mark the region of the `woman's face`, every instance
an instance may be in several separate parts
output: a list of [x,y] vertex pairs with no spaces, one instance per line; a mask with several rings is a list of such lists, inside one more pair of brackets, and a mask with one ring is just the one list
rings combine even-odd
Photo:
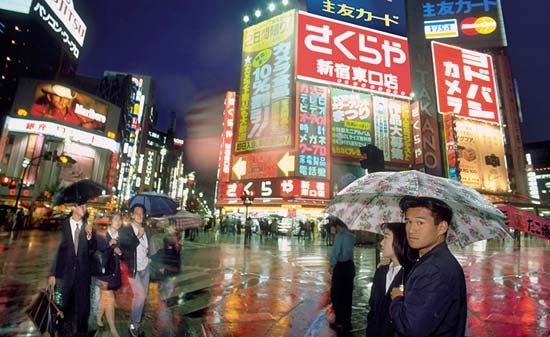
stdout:
[[122,224],[122,220],[120,216],[119,215],[115,215],[112,219],[111,224],[111,228],[116,231],[118,231],[120,228]]
[[394,239],[392,231],[388,229],[384,229],[384,237],[381,243],[381,247],[382,253],[384,257],[393,258],[395,257],[395,253],[393,247],[393,241]]

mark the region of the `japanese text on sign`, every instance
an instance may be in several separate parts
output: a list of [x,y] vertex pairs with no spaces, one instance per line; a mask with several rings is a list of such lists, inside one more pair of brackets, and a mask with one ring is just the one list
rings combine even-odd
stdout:
[[328,126],[327,115],[327,100],[328,90],[326,87],[322,87],[299,83],[298,86],[299,93],[298,102],[299,106],[298,113],[299,124],[298,141],[299,146],[298,155],[298,172],[300,176],[328,179],[328,142],[327,130]]
[[299,18],[297,70],[297,75],[315,81],[335,83],[408,98],[411,92],[411,88],[408,49],[408,39],[376,31],[326,19],[300,12]]
[[241,101],[235,152],[240,152],[292,145],[292,134],[291,111],[293,111],[293,87],[291,77],[293,70],[293,59],[294,54],[293,35],[294,12],[290,11],[248,28],[244,32],[243,61],[241,85]]
[[499,123],[499,116],[494,73],[492,65],[492,59],[490,55],[439,43],[432,42],[437,93],[438,106],[441,113],[451,112],[457,115],[484,121]]
[[332,154],[336,156],[345,156],[357,158],[362,157],[359,148],[373,142],[372,129],[372,99],[370,95],[361,93],[333,89],[331,97],[332,115],[332,122],[331,126],[332,132]]
[[384,153],[384,157],[385,161],[407,163],[411,162],[412,158],[412,140],[411,121],[409,103],[380,97],[374,97],[373,101],[374,111],[375,135],[375,143]]
[[437,17],[442,16],[462,14],[470,14],[473,10],[477,11],[481,11],[488,12],[498,7],[497,1],[493,0],[481,0],[477,1],[465,0],[459,0],[457,1],[441,1],[435,4],[427,2],[423,3],[423,14],[425,18]]
[[219,168],[220,170],[218,179],[221,181],[229,181],[231,173],[231,150],[233,135],[233,130],[235,111],[236,92],[227,92],[226,95],[225,102],[224,119],[222,135],[222,141],[220,147]]
[[298,179],[274,178],[272,179],[252,180],[227,183],[222,183],[220,189],[221,199],[233,199],[238,198],[244,193],[255,196],[258,198],[290,198],[295,197],[302,198],[329,199],[329,186],[327,182],[317,181],[307,181]]
[[379,30],[404,36],[406,35],[406,25],[405,2],[401,0],[385,1],[344,0],[308,0],[307,3],[309,12],[339,20]]

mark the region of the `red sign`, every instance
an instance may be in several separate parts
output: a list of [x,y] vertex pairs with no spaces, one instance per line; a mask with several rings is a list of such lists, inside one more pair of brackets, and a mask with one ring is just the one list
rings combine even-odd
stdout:
[[432,47],[438,106],[440,113],[453,113],[460,116],[488,122],[499,123],[499,116],[495,78],[492,62],[492,58],[490,55],[432,41]]
[[246,194],[255,196],[257,198],[294,198],[329,199],[329,185],[327,182],[313,181],[309,181],[298,179],[275,178],[273,179],[268,179],[244,181],[240,181],[220,184],[220,199],[224,200],[231,199],[237,199],[246,192]]
[[290,173],[295,171],[295,155],[293,151],[266,151],[234,156],[231,175],[234,180],[253,179],[259,179],[281,177],[287,177],[292,174]]
[[301,12],[298,21],[297,60],[297,76],[325,84],[335,83],[339,85],[360,88],[371,91],[394,95],[410,99],[411,89],[411,81],[409,63],[408,42],[406,38]]
[[224,119],[222,137],[222,141],[220,146],[219,167],[219,180],[225,182],[229,181],[231,174],[231,151],[233,136],[233,128],[235,116],[235,105],[236,93],[229,91],[226,94],[225,102]]
[[507,224],[512,228],[514,228],[531,235],[539,237],[550,241],[550,221],[543,218],[537,216],[532,213],[525,211],[519,209],[512,206],[506,205],[499,205],[498,208],[508,217]]

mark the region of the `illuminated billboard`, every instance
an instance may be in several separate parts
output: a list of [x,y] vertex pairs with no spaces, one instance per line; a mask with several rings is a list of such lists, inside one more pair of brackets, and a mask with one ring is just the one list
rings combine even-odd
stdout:
[[234,180],[255,179],[262,179],[276,177],[287,177],[293,175],[295,168],[295,155],[293,151],[263,151],[261,152],[249,153],[241,155],[235,155],[233,158],[233,162],[231,172],[231,176]]
[[11,11],[19,13],[27,14],[31,11],[30,10],[33,0],[0,0],[0,9],[5,10]]
[[328,88],[302,83],[297,83],[298,91],[297,99],[298,109],[297,113],[298,125],[298,175],[304,177],[325,180],[330,178],[329,143],[329,137],[328,130],[329,126],[328,107]]
[[331,89],[331,143],[332,155],[342,157],[361,158],[360,147],[372,144],[374,140],[373,129],[372,97],[368,94],[337,89]]
[[409,62],[408,42],[406,38],[306,13],[300,12],[298,18],[298,28],[296,73],[299,78],[323,84],[335,85],[380,93],[410,99],[411,92],[411,82]]
[[407,36],[407,30],[405,4],[405,0],[381,1],[347,0],[308,0],[307,3],[308,12],[366,27],[403,36]]
[[500,123],[497,92],[492,61],[492,57],[488,54],[481,53],[432,41],[432,48],[438,108],[440,113],[452,113],[456,116],[465,117],[483,121]]
[[413,157],[413,150],[410,107],[409,102],[375,96],[373,99],[375,145],[384,152],[384,158],[386,162],[390,162],[407,164],[412,163]]
[[468,48],[474,49],[498,47],[506,47],[507,44],[500,0],[470,0],[466,1],[460,0],[451,1],[441,0],[423,0],[424,31],[426,39],[445,39],[446,42]]
[[229,181],[231,174],[231,158],[233,135],[233,130],[235,118],[236,94],[235,92],[227,91],[225,99],[224,120],[223,125],[219,159],[218,161],[219,165],[218,180],[225,182]]
[[106,135],[107,137],[115,139],[118,131],[120,109],[112,104],[85,92],[57,82],[40,81],[20,79],[15,100],[12,109],[11,115],[19,117],[31,118],[39,120],[45,120],[66,125],[70,125],[85,130]]
[[236,129],[235,152],[239,153],[293,146],[294,124],[294,41],[295,11],[292,10],[259,23],[244,30],[240,106]]
[[254,195],[255,197],[267,199],[272,198],[297,198],[320,199],[330,199],[328,182],[324,181],[307,180],[292,178],[267,178],[269,179],[251,180],[245,180],[234,182],[220,184],[220,200],[225,201],[228,199],[237,199],[246,192],[249,195]]
[[86,27],[84,23],[80,18],[72,6],[72,2],[68,4],[63,0],[39,0],[32,6],[32,13],[37,16],[45,28],[51,30],[53,35],[61,42],[65,49],[72,53],[75,58],[79,59],[80,47],[82,47],[86,31]]
[[508,174],[506,166],[502,132],[498,125],[491,124],[478,121],[461,118],[454,118],[454,132],[456,135],[456,143],[458,150],[458,164],[460,179],[462,183],[481,191],[496,193],[505,193],[509,192]]

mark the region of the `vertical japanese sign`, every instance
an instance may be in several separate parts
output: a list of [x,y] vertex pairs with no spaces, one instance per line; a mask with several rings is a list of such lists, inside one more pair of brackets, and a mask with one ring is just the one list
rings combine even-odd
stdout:
[[309,12],[358,25],[396,34],[403,36],[407,35],[405,4],[405,0],[381,1],[347,0],[307,0],[307,6]]
[[381,92],[403,98],[409,99],[411,92],[411,81],[409,63],[408,42],[406,38],[305,13],[300,12],[298,18],[298,29],[296,71],[297,77],[324,84],[334,84],[376,92]]
[[330,169],[328,145],[328,121],[327,108],[328,88],[298,82],[297,86],[299,91],[298,102],[299,107],[298,112],[298,142],[299,146],[298,153],[298,173],[300,176],[326,180],[330,178],[329,173]]
[[507,43],[506,38],[505,29],[500,0],[424,0],[422,5],[424,21],[424,30],[426,39],[440,39],[445,38],[447,42],[456,45],[467,48],[476,49],[494,47],[506,47]]
[[423,146],[422,139],[422,129],[420,111],[420,107],[419,102],[415,102],[410,105],[411,111],[411,122],[413,142],[414,156],[414,165],[422,165],[424,162]]
[[479,190],[496,193],[507,193],[509,188],[508,183],[508,176],[507,172],[502,134],[499,126],[492,124],[460,118],[455,118],[455,122],[454,126],[457,140],[458,154],[460,174],[460,181],[464,184]]
[[332,155],[356,158],[361,158],[360,147],[373,143],[373,126],[372,99],[371,95],[362,93],[347,91],[336,89],[331,89],[331,108],[332,113],[331,130],[332,135],[331,140]]
[[408,102],[401,101],[380,97],[374,97],[373,101],[374,111],[375,137],[375,145],[383,151],[385,161],[399,163],[411,163],[413,158],[412,147],[412,135],[410,110]]
[[294,78],[294,53],[295,11],[290,11],[245,29],[243,36],[243,58],[242,67],[240,113],[237,118],[237,136],[235,144],[235,152],[240,153],[263,149],[286,147],[293,145]]
[[219,169],[218,180],[224,182],[229,181],[231,173],[231,158],[234,120],[235,116],[235,108],[236,92],[227,91],[225,99],[224,120],[223,124],[222,139],[220,147],[219,164]]
[[440,113],[452,112],[457,116],[466,117],[482,121],[500,123],[496,87],[492,59],[490,55],[432,41],[432,47],[438,107]]

